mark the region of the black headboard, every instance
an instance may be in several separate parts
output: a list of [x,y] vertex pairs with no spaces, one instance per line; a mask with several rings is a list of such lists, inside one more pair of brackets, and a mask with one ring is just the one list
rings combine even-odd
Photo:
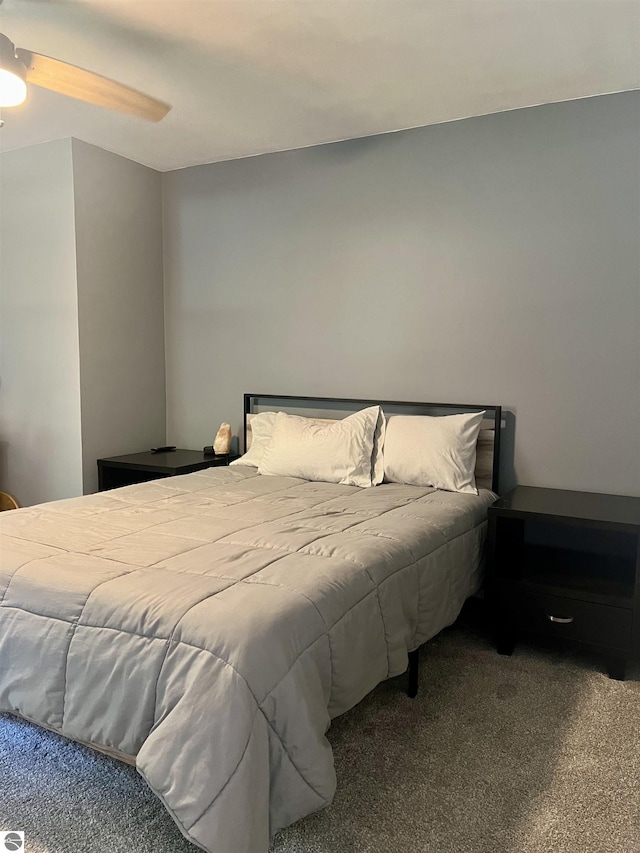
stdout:
[[486,426],[493,431],[492,491],[499,493],[500,445],[500,437],[502,422],[502,410],[500,406],[489,405],[395,401],[372,399],[340,398],[244,393],[244,449],[247,442],[247,415],[263,410],[286,409],[291,413],[308,416],[335,417],[343,417],[364,407],[375,405],[381,405],[386,414],[442,415],[486,411],[485,421],[493,421],[493,427]]

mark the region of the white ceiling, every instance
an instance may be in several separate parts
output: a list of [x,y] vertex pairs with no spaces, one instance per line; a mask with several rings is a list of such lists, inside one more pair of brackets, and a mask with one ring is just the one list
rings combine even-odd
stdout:
[[6,126],[0,131],[0,151],[72,135],[163,171],[198,164],[370,135],[539,104],[640,88],[640,0],[5,0],[0,9],[0,28],[15,44],[99,72],[171,103],[174,109],[157,126],[33,87],[24,106],[1,111]]

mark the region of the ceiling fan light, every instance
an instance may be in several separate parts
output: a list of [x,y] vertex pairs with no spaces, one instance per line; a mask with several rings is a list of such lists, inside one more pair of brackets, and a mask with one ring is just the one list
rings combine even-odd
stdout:
[[5,68],[0,68],[0,107],[9,107],[16,106],[24,102],[27,92],[26,82],[21,75],[13,70],[9,70]]
[[0,107],[10,107],[19,105],[25,100],[27,92],[26,82],[27,78],[27,69],[24,63],[17,58],[14,45],[5,35],[0,33]]

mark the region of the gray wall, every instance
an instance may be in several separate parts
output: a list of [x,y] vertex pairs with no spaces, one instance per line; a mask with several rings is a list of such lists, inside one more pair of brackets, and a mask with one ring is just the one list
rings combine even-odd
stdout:
[[162,251],[162,213],[160,173],[78,140],[73,140],[73,159],[79,323],[83,477],[85,493],[97,490],[97,458],[138,451],[165,442],[166,423]]
[[97,458],[145,449],[166,440],[161,181],[158,172],[84,143],[69,139],[1,154],[0,167],[0,490],[11,492],[23,506],[97,490]]
[[0,490],[10,492],[23,505],[80,494],[83,486],[80,435],[80,389],[71,139],[67,139],[1,154],[0,163]]
[[515,470],[509,470],[509,482],[640,495],[640,248],[639,93],[628,93],[495,115],[390,135],[184,170],[163,175],[168,441],[191,448],[209,443],[221,419],[240,430],[242,392],[352,396],[502,404],[515,414]]

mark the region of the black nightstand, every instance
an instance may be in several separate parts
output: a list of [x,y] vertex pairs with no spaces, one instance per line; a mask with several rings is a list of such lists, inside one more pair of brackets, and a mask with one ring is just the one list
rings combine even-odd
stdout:
[[190,473],[212,467],[225,466],[238,457],[233,455],[208,456],[201,451],[175,449],[175,451],[154,453],[149,451],[108,458],[98,459],[99,491],[106,490],[172,476]]
[[519,486],[489,508],[488,557],[486,590],[495,620],[498,652],[511,655],[520,635],[567,641],[606,654],[611,678],[624,679],[627,658],[640,654],[640,498]]

